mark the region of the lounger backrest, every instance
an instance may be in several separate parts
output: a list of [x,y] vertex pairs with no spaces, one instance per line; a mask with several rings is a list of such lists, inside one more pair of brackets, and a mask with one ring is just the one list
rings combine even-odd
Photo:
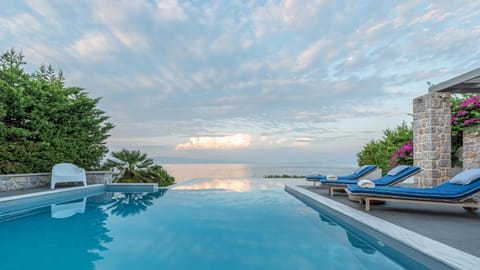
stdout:
[[478,193],[480,193],[480,180],[476,180],[467,185],[455,184],[448,182],[448,181],[442,184],[435,187],[434,188],[435,191],[449,197],[453,197],[453,196],[457,199],[462,199],[470,197]]
[[388,175],[388,174],[378,179],[374,180],[375,184],[380,186],[385,185],[393,185],[404,180],[409,177],[414,175],[419,172],[420,172],[420,168],[416,166],[410,166],[408,167],[407,167],[403,170],[395,175]]
[[377,168],[377,166],[375,165],[364,165],[356,170],[352,175],[355,179],[359,178],[371,172]]
[[70,172],[74,173],[78,173],[80,169],[80,168],[73,164],[69,163],[59,163],[55,165],[54,165],[52,169],[52,173],[70,173]]

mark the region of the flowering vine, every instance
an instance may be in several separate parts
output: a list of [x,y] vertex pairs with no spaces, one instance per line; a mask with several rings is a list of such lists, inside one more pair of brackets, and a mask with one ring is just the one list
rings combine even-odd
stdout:
[[466,98],[462,101],[458,101],[452,104],[452,113],[451,117],[452,131],[452,135],[455,136],[462,132],[464,128],[480,123],[480,96],[475,95]]
[[400,149],[393,153],[393,154],[390,159],[390,163],[394,166],[403,165],[413,165],[413,140],[409,140],[408,143],[400,147]]

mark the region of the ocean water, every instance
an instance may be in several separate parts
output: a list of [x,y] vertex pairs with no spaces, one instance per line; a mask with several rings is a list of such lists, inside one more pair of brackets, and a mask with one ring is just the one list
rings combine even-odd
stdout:
[[268,175],[290,175],[305,176],[314,173],[341,175],[347,175],[352,173],[357,167],[353,165],[337,166],[306,164],[259,164],[223,163],[216,164],[161,164],[168,172],[170,174],[175,177],[177,182],[181,182],[186,180],[202,178],[233,179],[239,179],[243,178],[247,179],[254,178],[261,178]]

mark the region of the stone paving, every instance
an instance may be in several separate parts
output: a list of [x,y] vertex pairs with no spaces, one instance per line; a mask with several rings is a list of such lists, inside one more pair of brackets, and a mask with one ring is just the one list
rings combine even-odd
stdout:
[[[436,205],[428,205],[408,203],[392,202],[388,202],[381,205],[372,205],[371,210],[367,213],[390,222],[440,242],[476,256],[480,258],[480,210],[474,213],[470,213],[466,211],[461,207]],[[359,210],[364,211],[364,206],[349,200],[346,194],[336,193],[334,197],[329,197],[334,200]],[[302,187],[328,198],[328,189],[318,187],[314,188],[310,185],[301,185]]]

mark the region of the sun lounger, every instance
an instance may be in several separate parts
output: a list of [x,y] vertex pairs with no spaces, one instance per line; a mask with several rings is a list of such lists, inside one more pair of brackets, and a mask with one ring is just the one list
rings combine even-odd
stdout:
[[87,185],[86,178],[86,174],[84,169],[80,168],[73,164],[69,163],[59,163],[54,165],[52,169],[51,184],[51,189],[54,189],[56,183],[75,182],[82,182],[85,187]]
[[430,188],[413,188],[389,186],[377,186],[374,188],[363,188],[357,185],[348,185],[346,189],[350,199],[359,201],[365,203],[365,210],[369,212],[371,201],[395,201],[417,203],[452,205],[462,206],[466,211],[475,211],[480,207],[480,203],[473,197],[480,193],[480,169],[471,169],[463,172],[451,179],[437,186]]
[[[385,176],[371,181],[377,186],[387,186],[394,185],[416,174],[422,170],[419,167],[415,166],[400,165],[390,170]],[[346,186],[353,184],[357,184],[358,180],[343,179],[339,179],[335,181],[330,181],[322,178],[321,182],[322,186],[326,186],[329,188],[329,192],[330,196],[333,196],[335,191],[341,191],[345,190]]]
[[[340,179],[357,180],[375,171],[377,167],[376,165],[365,165],[360,167],[355,171],[352,174],[344,176],[339,176],[336,178]],[[316,185],[315,184],[323,179],[327,179],[327,175],[313,174],[306,177],[307,182],[308,181],[312,181],[313,185],[314,186]]]

